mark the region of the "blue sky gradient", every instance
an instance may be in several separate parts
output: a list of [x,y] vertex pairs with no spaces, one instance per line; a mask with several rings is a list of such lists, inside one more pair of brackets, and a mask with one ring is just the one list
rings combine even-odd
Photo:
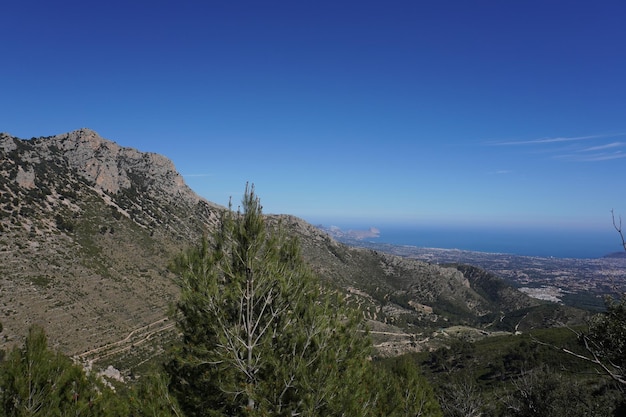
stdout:
[[290,213],[314,222],[394,223],[586,229],[611,229],[610,209],[626,215],[624,184],[626,161],[626,2],[532,1],[180,1],[107,1],[6,1],[0,7],[3,22],[0,26],[0,130],[24,138],[52,135],[87,127],[120,144],[169,156],[194,190],[213,202],[226,205],[230,195],[238,201],[247,181],[254,182],[267,213]]

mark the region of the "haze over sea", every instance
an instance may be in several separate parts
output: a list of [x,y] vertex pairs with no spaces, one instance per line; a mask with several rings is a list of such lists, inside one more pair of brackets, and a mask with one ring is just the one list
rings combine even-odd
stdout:
[[598,258],[611,253],[623,251],[617,231],[610,227],[599,230],[529,228],[490,228],[482,226],[462,226],[454,227],[419,225],[381,224],[336,224],[343,230],[366,230],[373,227],[379,230],[379,237],[367,237],[363,239],[371,242],[434,248],[457,249],[493,253],[507,253],[524,256],[567,258]]

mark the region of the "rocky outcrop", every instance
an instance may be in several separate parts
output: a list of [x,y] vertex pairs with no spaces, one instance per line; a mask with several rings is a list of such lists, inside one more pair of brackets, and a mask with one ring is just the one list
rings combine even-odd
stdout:
[[24,188],[29,189],[35,188],[35,175],[34,171],[31,166],[26,170],[20,166],[18,166],[16,177],[16,181],[19,186]]
[[16,149],[17,148],[16,139],[7,133],[0,133],[0,149],[6,152],[10,152]]
[[95,186],[109,193],[117,193],[121,190],[135,186],[145,191],[157,189],[161,191],[162,196],[182,197],[192,204],[197,202],[201,199],[190,189],[186,185],[183,178],[177,171],[172,161],[165,157],[155,153],[141,152],[135,149],[121,146],[116,143],[101,137],[94,131],[84,128],[75,131],[46,138],[38,139],[33,141],[43,149],[47,149],[51,153],[57,150],[61,152],[69,165],[78,173],[93,182]]

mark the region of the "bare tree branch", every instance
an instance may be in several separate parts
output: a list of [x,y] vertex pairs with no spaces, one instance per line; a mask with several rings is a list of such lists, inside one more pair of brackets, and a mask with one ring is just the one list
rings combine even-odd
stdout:
[[547,343],[540,340],[531,335],[532,340],[541,345],[546,346],[565,353],[569,355],[598,366],[602,369],[603,373],[622,385],[626,386],[626,376],[624,373],[622,368],[612,363],[608,358],[604,360],[597,354],[597,350],[593,349],[590,345],[595,343],[590,340],[588,336],[571,329],[570,330],[576,334],[578,338],[583,340],[585,348],[589,355],[585,355],[574,352],[566,348]]
[[612,219],[613,225],[620,237],[622,242],[622,246],[626,251],[626,239],[623,232],[622,227],[622,220],[620,215],[617,220],[615,216],[614,210],[611,210]]

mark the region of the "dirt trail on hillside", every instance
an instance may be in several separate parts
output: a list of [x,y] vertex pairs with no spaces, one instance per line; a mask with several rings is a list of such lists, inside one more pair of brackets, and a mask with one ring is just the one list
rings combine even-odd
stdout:
[[175,327],[176,323],[169,320],[169,318],[165,317],[149,324],[137,328],[131,331],[127,336],[122,339],[82,353],[73,356],[82,362],[95,362],[110,356],[124,352],[151,339],[154,335],[162,333]]

